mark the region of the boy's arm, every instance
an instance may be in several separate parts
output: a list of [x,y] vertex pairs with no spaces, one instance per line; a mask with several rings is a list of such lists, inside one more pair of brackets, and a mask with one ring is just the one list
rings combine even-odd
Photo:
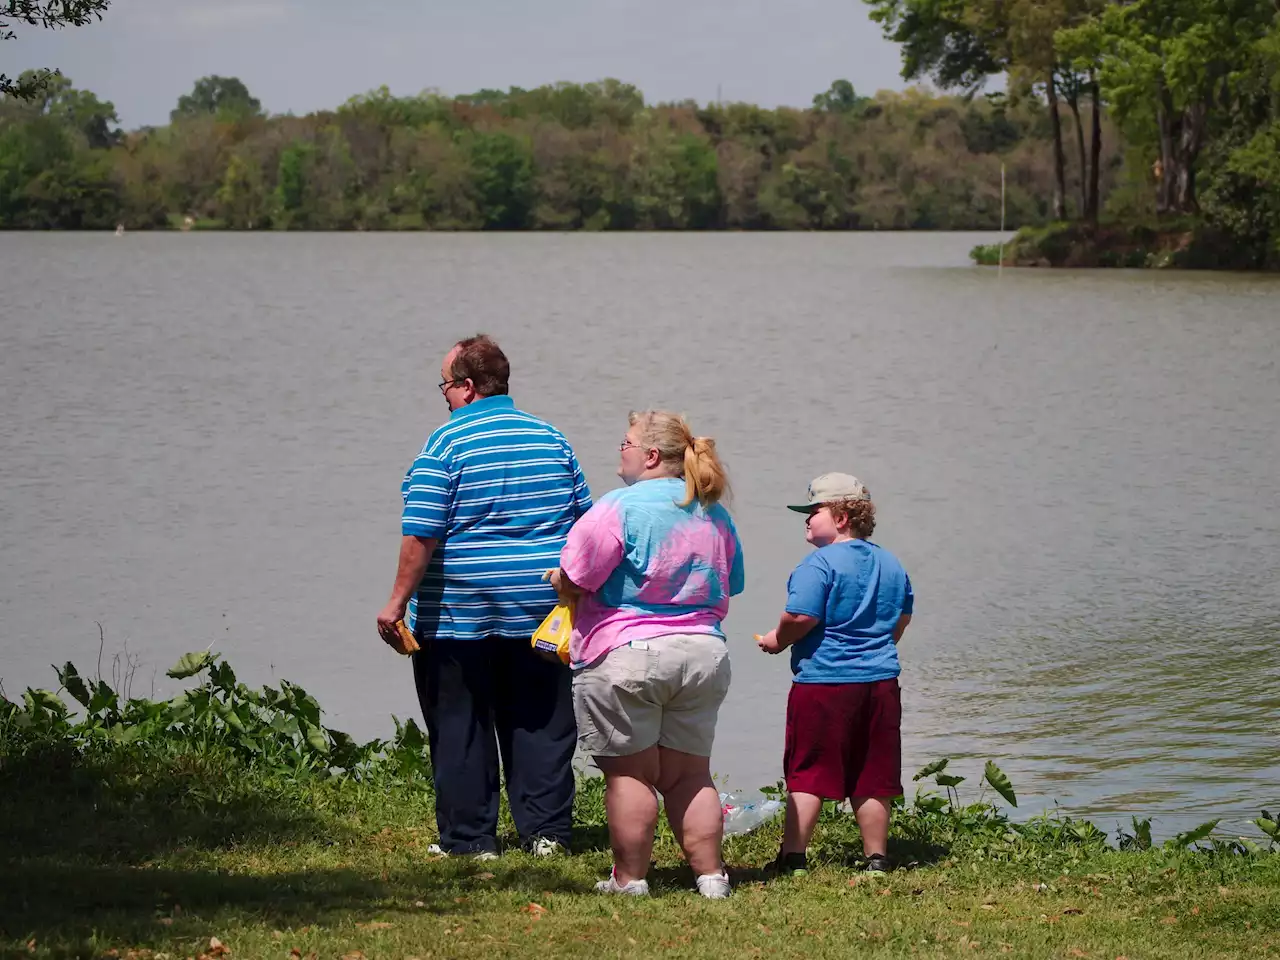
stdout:
[[775,655],[802,639],[821,623],[831,582],[832,570],[817,552],[805,558],[792,573],[788,581],[787,601],[777,627],[757,640],[760,650]]
[[777,628],[757,640],[762,651],[776,655],[805,637],[820,621],[817,617],[785,612],[781,616]]
[[912,619],[912,615],[908,613],[901,614],[893,630],[893,641],[895,645],[899,643],[905,631]]

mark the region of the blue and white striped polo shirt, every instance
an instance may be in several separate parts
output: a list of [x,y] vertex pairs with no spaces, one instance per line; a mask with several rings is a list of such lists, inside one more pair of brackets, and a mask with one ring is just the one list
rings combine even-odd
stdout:
[[542,420],[516,409],[509,396],[490,396],[454,411],[449,421],[431,434],[403,481],[402,533],[440,541],[416,594],[409,604],[406,620],[419,638],[474,639],[493,636],[529,638],[556,603],[555,591],[540,579],[546,570],[556,567],[571,525],[591,507],[590,492],[570,444],[560,432]]

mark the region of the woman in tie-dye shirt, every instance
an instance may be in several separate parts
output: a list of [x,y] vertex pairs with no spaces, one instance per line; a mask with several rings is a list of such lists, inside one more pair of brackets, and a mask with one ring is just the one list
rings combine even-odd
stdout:
[[721,625],[730,597],[743,591],[743,554],[733,521],[719,502],[726,489],[725,472],[710,438],[693,436],[682,416],[651,410],[631,415],[630,428],[620,446],[619,475],[628,486],[604,495],[571,530],[554,581],[562,595],[577,598],[571,649],[575,709],[581,745],[604,772],[614,866],[610,878],[597,885],[602,892],[644,895],[658,808],[655,790],[663,795],[667,816],[695,874],[699,892],[713,899],[729,895],[729,882],[721,859],[722,817],[718,795],[709,771],[717,713],[730,685],[730,666]]

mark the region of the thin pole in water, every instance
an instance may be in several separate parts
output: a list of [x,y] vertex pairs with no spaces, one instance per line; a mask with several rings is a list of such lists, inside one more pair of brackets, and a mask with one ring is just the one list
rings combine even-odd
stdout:
[[1001,166],[1001,209],[1000,228],[1001,236],[998,269],[998,279],[1002,278],[1002,272],[1004,255],[1006,211],[1006,170],[1005,165],[1002,161]]

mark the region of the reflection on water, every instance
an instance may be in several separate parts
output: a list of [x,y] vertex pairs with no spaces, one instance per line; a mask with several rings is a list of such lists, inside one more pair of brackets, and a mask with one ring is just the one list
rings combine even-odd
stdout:
[[[945,703],[925,709],[946,711],[948,729],[923,732],[909,740],[908,751],[923,756],[949,754],[957,758],[995,758],[1016,781],[1036,784],[1035,794],[1023,797],[1022,808],[1039,809],[1059,799],[1068,810],[1087,812],[1103,825],[1137,811],[1156,811],[1159,832],[1171,833],[1224,814],[1236,828],[1275,796],[1280,780],[1280,668],[1274,623],[1209,629],[1189,634],[1181,625],[1153,619],[1112,637],[1091,634],[1079,623],[1009,642],[1021,651],[1021,663],[1014,669],[998,661],[952,672],[941,695]],[[1061,660],[1061,637],[1070,635],[1088,655],[1065,662]]]
[[685,411],[729,460],[748,583],[727,620],[735,676],[712,763],[733,784],[751,787],[778,777],[789,676],[784,659],[760,655],[749,637],[776,622],[788,573],[806,550],[797,516],[783,509],[818,472],[847,469],[868,482],[880,512],[876,539],[902,557],[917,590],[917,614],[903,646],[907,771],[945,754],[976,775],[988,756],[1008,769],[1028,813],[1053,806],[1102,818],[1154,814],[1165,831],[1221,815],[1235,825],[1280,802],[1280,489],[1275,468],[1280,404],[1280,287],[1275,278],[1116,272],[984,271],[965,266],[965,251],[982,237],[958,235],[507,236],[0,235],[0,463],[0,673],[11,692],[52,681],[49,662],[95,663],[100,620],[111,652],[127,642],[164,696],[176,687],[162,673],[183,651],[215,644],[251,684],[288,676],[318,696],[334,724],[364,738],[389,732],[388,714],[417,715],[408,665],[384,649],[371,627],[394,572],[401,473],[445,411],[435,387],[440,355],[455,338],[482,329],[497,336],[513,359],[515,399],[569,435],[597,495],[609,489],[627,410],[655,405]]

